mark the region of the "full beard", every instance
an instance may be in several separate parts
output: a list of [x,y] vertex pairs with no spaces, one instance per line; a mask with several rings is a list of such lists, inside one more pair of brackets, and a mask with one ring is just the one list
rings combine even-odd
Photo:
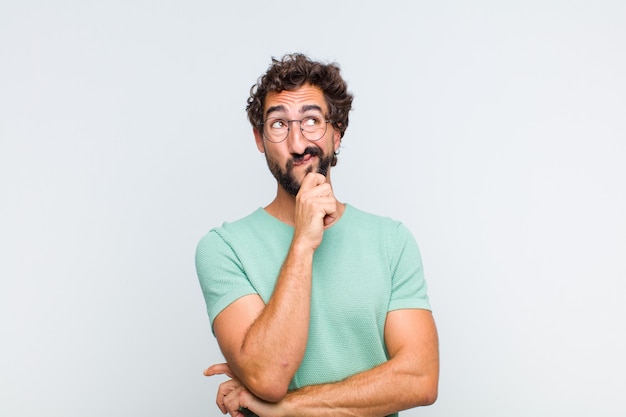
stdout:
[[[295,177],[293,171],[294,162],[302,160],[306,155],[317,156],[319,161],[319,163],[316,171],[322,175],[327,176],[333,158],[333,154],[326,156],[321,149],[316,147],[307,147],[302,154],[295,154],[287,161],[285,169],[283,170],[277,161],[266,154],[266,161],[271,172],[281,187],[290,194],[295,197],[300,190],[301,184]],[[307,173],[312,172],[313,168],[310,165],[306,172]]]

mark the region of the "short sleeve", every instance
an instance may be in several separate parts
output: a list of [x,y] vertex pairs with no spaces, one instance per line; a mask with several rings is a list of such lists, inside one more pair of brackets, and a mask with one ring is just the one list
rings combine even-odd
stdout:
[[197,274],[204,296],[212,329],[216,316],[231,303],[245,295],[257,293],[249,281],[240,260],[229,244],[223,238],[216,228],[201,239],[196,249],[195,260]]
[[427,285],[425,280],[421,256],[418,246],[411,232],[402,224],[398,223],[395,233],[389,242],[390,266],[392,277],[392,291],[391,298],[388,310],[411,309],[422,309],[431,310],[427,292]]

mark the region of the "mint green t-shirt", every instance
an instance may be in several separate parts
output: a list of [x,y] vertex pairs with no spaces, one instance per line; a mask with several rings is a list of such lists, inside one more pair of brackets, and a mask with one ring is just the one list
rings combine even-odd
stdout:
[[[313,266],[311,308],[308,345],[301,365],[291,382],[290,389],[316,384],[334,382],[377,366],[388,359],[384,341],[384,328],[387,312],[399,309],[430,309],[419,250],[414,238],[404,225],[389,218],[371,215],[346,204],[345,212],[336,223],[324,232],[323,241],[314,254]],[[270,298],[281,267],[290,246],[294,230],[259,208],[247,217],[212,230],[200,240],[196,253],[196,268],[205,299],[211,327],[216,316],[231,303],[244,295],[257,294],[267,303]]]

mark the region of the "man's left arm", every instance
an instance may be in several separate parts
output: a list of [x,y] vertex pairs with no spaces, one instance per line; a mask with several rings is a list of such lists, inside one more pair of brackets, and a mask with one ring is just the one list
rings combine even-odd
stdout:
[[380,417],[414,407],[432,404],[437,399],[439,370],[438,338],[434,320],[431,311],[419,309],[404,309],[388,312],[385,328],[385,341],[390,359],[378,366],[335,383],[308,386],[288,393],[285,398],[278,403],[269,403],[258,400],[243,387],[218,393],[218,397],[226,397],[223,401],[235,408],[240,407],[248,408],[261,417],[320,417],[363,416]]

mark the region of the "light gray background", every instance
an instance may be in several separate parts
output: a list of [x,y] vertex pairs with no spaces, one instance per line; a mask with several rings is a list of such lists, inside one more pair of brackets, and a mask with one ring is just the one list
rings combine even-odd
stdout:
[[219,380],[202,377],[203,368],[222,359],[210,330],[193,263],[195,243],[211,228],[270,202],[276,186],[254,144],[244,110],[249,88],[274,57],[294,50],[340,63],[356,99],[333,182],[338,198],[366,210],[402,220],[414,232],[422,251],[441,342],[440,398],[433,407],[405,412],[402,416],[623,416],[625,383],[626,173],[626,3],[622,1],[580,1],[298,2],[118,1],[3,1],[0,6],[0,353],[0,416],[219,416],[213,397]]

